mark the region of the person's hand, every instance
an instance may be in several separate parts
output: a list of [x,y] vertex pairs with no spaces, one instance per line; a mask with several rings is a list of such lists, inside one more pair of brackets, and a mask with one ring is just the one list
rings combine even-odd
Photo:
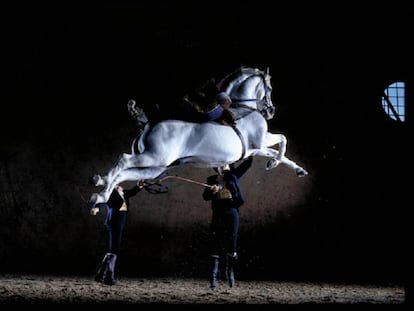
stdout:
[[211,188],[210,188],[213,194],[217,193],[220,189],[219,185],[212,185]]
[[137,183],[137,184],[139,188],[143,188],[145,184],[145,181],[143,180],[139,180]]

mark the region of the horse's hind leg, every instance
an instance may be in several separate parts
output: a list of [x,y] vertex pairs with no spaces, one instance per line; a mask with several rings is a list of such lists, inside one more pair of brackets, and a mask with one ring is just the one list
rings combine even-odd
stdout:
[[137,168],[160,167],[167,166],[168,164],[159,159],[157,159],[156,155],[149,152],[145,152],[140,154],[129,154],[125,153],[121,155],[113,167],[109,171],[106,176],[101,176],[97,174],[90,178],[89,183],[96,186],[105,186],[109,184],[119,175],[121,171],[131,168]]
[[134,181],[150,179],[154,179],[165,171],[168,167],[159,167],[139,168],[130,168],[122,171],[113,179],[111,183],[104,188],[102,192],[106,191],[108,198],[113,189],[116,185],[126,181]]
[[133,155],[131,154],[123,153],[118,159],[115,163],[115,164],[104,177],[98,174],[93,175],[89,180],[88,183],[95,186],[106,186],[113,178],[119,174],[119,172],[128,167],[128,161]]
[[[154,178],[163,172],[167,166],[153,154],[146,151],[145,153],[134,155],[124,153],[118,160],[114,166],[106,176],[100,177],[99,182],[106,187],[98,194],[96,193],[91,195],[89,202],[92,206],[98,203],[106,202],[109,198],[110,195],[116,184],[128,180],[134,180]],[[134,177],[132,177],[131,169],[138,169],[141,173],[135,173]]]
[[98,203],[103,203],[108,201],[109,197],[116,185],[126,181],[136,181],[144,179],[153,179],[163,173],[167,168],[165,167],[151,167],[147,168],[130,168],[122,171],[105,186],[103,190],[99,193],[95,193],[91,195],[89,202],[92,208]]

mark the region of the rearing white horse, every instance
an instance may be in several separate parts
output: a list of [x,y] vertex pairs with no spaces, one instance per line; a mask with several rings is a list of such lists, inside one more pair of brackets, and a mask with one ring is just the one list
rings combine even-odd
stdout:
[[[235,162],[249,156],[261,156],[270,158],[266,165],[266,169],[271,169],[282,163],[293,169],[300,178],[308,174],[303,168],[285,156],[287,141],[285,135],[268,133],[267,120],[273,118],[275,111],[271,98],[272,89],[268,70],[264,72],[254,68],[242,67],[224,78],[218,85],[223,90],[233,99],[231,109],[236,119],[236,129],[213,121],[202,123],[195,123],[178,120],[164,120],[150,127],[148,123],[138,141],[139,153],[132,150],[131,154],[124,153],[110,170],[106,176],[95,175],[90,179],[95,186],[105,186],[100,193],[92,193],[89,202],[93,207],[96,203],[102,203],[107,201],[116,184],[126,181],[136,181],[142,179],[155,179],[169,168],[173,166],[188,164],[198,167],[212,168]],[[278,150],[269,147],[279,145]]]

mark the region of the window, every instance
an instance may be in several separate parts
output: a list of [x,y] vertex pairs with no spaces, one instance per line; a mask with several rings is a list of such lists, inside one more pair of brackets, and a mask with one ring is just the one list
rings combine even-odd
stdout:
[[394,82],[387,87],[384,91],[382,98],[382,107],[389,117],[397,121],[401,122],[405,121],[405,82]]

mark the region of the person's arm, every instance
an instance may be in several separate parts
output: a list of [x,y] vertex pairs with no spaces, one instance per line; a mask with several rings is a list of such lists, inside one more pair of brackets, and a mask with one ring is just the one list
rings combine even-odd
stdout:
[[235,175],[239,178],[251,167],[253,160],[253,156],[249,156],[248,158],[241,163],[238,167],[234,169],[234,175]]
[[215,186],[211,187],[205,187],[203,192],[202,196],[205,201],[211,200],[213,197],[216,192],[217,194],[218,189],[218,185],[215,185],[216,181],[216,176],[211,176],[207,178],[207,183]]
[[125,189],[124,192],[124,197],[127,198],[134,196],[143,189],[144,183],[142,181],[138,181],[136,185],[130,189]]
[[207,201],[211,200],[213,195],[212,192],[211,188],[205,187],[203,192],[202,196],[205,201]]

